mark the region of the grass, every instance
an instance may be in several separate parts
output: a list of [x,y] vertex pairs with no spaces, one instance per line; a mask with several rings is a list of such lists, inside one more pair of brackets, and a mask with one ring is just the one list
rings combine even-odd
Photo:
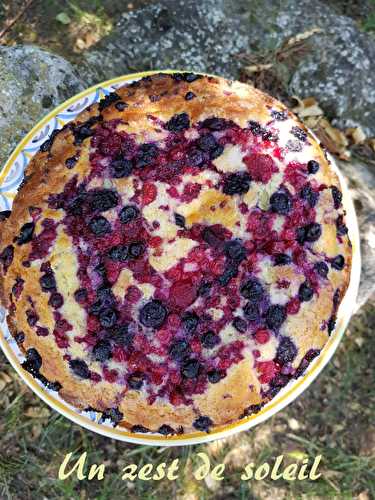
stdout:
[[[186,500],[296,498],[325,498],[353,499],[362,493],[361,500],[375,498],[375,377],[372,366],[375,355],[375,343],[371,341],[375,323],[375,305],[369,303],[362,312],[353,318],[346,336],[333,360],[316,382],[291,405],[268,421],[247,432],[205,445],[167,449],[133,445],[117,442],[86,431],[50,410],[25,387],[2,356],[0,364],[0,374],[6,373],[8,382],[0,392],[0,447],[2,454],[0,461],[0,498],[16,500],[37,498],[90,499],[110,500],[124,498],[148,500],[177,497]],[[250,462],[260,465],[266,461],[272,466],[276,457],[283,454],[285,465],[322,454],[321,477],[315,481],[301,481],[269,480],[244,482],[239,479],[244,466]],[[181,463],[177,481],[121,481],[121,471],[127,464],[136,463],[139,468],[148,463],[170,462],[177,457]],[[89,464],[106,464],[105,480],[78,481],[74,475],[63,481],[57,480],[58,470],[65,455],[71,451],[76,459],[86,450]],[[222,462],[226,464],[224,481],[195,480],[192,473],[200,462],[196,455],[202,451],[209,456],[213,466]]]

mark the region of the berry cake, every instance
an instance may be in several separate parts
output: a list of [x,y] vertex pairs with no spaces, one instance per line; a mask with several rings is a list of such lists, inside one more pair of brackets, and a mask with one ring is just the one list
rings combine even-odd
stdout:
[[211,430],[255,413],[292,380],[302,375],[309,363],[318,356],[335,327],[336,312],[349,283],[351,253],[339,181],[321,147],[301,123],[282,104],[248,85],[191,73],[155,74],[120,88],[81,113],[76,120],[53,133],[30,162],[11,211],[1,213],[0,259],[2,304],[7,308],[9,329],[26,356],[22,367],[77,408],[98,410],[104,418],[135,433],[157,432],[163,435]]

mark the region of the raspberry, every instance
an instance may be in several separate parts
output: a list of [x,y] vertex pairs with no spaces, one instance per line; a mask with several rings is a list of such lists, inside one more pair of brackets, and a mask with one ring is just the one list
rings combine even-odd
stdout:
[[278,172],[279,170],[275,163],[270,155],[257,153],[253,153],[244,157],[243,160],[247,167],[252,179],[257,182],[268,183],[270,180],[273,174]]
[[258,330],[255,334],[255,337],[256,341],[260,344],[264,344],[268,342],[270,338],[270,334],[268,330],[260,329],[262,330]]
[[147,205],[153,202],[155,199],[157,195],[157,189],[155,185],[151,183],[144,183],[142,187],[142,203],[143,205]]

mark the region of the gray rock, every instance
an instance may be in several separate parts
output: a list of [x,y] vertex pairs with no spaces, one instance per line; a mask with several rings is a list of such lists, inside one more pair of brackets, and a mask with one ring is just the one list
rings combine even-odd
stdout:
[[186,69],[216,73],[232,78],[237,76],[240,63],[234,55],[248,49],[250,33],[248,20],[244,18],[237,6],[231,6],[224,0],[162,0],[157,3],[122,15],[112,34],[105,39],[85,55],[92,81],[96,81],[131,72],[155,69]]
[[360,32],[354,20],[348,17],[338,15],[336,11],[328,6],[327,2],[304,0],[286,0],[282,2],[271,0],[249,2],[252,24],[251,34],[253,47],[263,49],[278,46],[288,37],[311,30],[313,28],[320,28],[323,32],[314,35],[307,41],[309,49],[290,76],[289,93],[304,97],[313,96],[317,98],[329,116],[335,118],[334,122],[341,127],[361,126],[371,136],[375,135],[375,115],[373,111],[375,104],[375,39],[369,34]]
[[85,84],[80,80],[72,66],[62,58],[32,46],[23,46],[11,47],[1,46],[0,51],[0,169],[20,139],[45,115],[63,101],[85,88]]
[[361,254],[362,262],[361,279],[357,303],[357,308],[360,308],[375,292],[375,177],[373,168],[358,160],[354,159],[349,162],[339,162],[340,169],[346,178],[355,207],[359,225],[361,244]]

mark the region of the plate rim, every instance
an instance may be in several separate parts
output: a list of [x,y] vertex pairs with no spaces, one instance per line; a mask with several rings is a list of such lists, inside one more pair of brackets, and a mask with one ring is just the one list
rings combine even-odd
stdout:
[[[29,373],[22,369],[21,365],[15,353],[6,339],[2,328],[0,326],[0,345],[9,362],[21,378],[36,395],[50,407],[70,420],[86,429],[101,435],[129,443],[156,446],[178,446],[200,444],[227,437],[239,432],[247,430],[267,420],[276,413],[284,408],[302,394],[307,387],[314,381],[331,359],[341,341],[354,310],[359,287],[361,264],[359,229],[354,207],[346,181],[332,156],[327,154],[329,160],[339,178],[343,194],[343,203],[345,207],[352,248],[352,263],[349,284],[338,311],[336,328],[333,334],[326,343],[319,356],[312,361],[303,376],[295,380],[270,401],[257,413],[244,418],[233,423],[217,427],[209,433],[197,432],[181,435],[162,436],[155,433],[145,434],[133,433],[121,427],[111,427],[94,422],[80,413],[63,400],[59,401],[34,379]],[[45,124],[60,112],[66,110],[70,105],[100,89],[119,83],[139,80],[144,77],[160,73],[167,73],[186,72],[186,70],[173,70],[169,69],[160,71],[154,70],[124,75],[98,83],[73,96],[59,105],[39,121],[21,140],[10,155],[0,173],[0,188],[15,161],[26,145]]]

